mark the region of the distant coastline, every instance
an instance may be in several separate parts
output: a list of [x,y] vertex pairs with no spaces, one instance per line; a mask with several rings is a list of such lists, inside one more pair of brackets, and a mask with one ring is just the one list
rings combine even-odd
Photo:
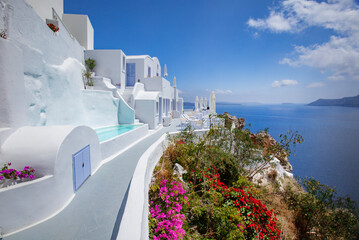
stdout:
[[359,95],[352,97],[346,97],[339,99],[319,99],[313,102],[308,104],[310,106],[334,106],[353,107],[359,107]]
[[[218,102],[215,104],[220,105],[242,105],[241,103],[237,103],[225,102]],[[190,107],[194,107],[195,103],[191,102],[184,102],[183,105],[186,106]]]

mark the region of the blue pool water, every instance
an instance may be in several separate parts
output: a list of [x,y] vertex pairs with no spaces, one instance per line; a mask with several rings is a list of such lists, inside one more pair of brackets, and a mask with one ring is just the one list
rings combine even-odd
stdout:
[[281,105],[217,105],[217,113],[222,113],[226,111],[238,117],[244,117],[246,120],[246,124],[251,123],[251,132],[256,132],[268,127],[271,135],[278,140],[279,133],[286,133],[287,130],[296,130],[304,137],[304,142],[296,148],[296,155],[290,158],[294,174],[301,177],[310,176],[315,178],[326,185],[335,186],[340,195],[349,195],[359,202],[359,108],[339,107],[320,107],[295,104],[283,104]]
[[99,141],[102,142],[115,137],[122,134],[132,130],[141,126],[143,126],[143,124],[137,124],[135,125],[119,125],[101,128],[95,129],[95,131],[97,134],[99,138]]

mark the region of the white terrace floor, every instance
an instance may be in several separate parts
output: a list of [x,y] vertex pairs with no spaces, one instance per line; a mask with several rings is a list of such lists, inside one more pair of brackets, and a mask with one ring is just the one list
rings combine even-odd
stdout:
[[137,163],[143,153],[158,139],[167,132],[177,131],[179,128],[179,120],[173,120],[171,126],[161,128],[150,132],[150,134],[126,150],[109,162],[105,164],[92,176],[83,185],[76,193],[75,197],[69,205],[61,212],[52,218],[35,226],[4,238],[4,240],[69,240],[74,239],[78,240],[82,239],[91,240],[105,240],[116,239],[124,207],[123,201]]

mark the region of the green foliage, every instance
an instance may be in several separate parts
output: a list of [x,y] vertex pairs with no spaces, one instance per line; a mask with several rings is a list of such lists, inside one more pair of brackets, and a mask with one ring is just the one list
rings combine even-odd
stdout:
[[83,76],[86,80],[86,85],[89,86],[94,86],[92,75],[92,73],[87,69],[83,71]]
[[[273,211],[268,210],[259,199],[262,189],[257,190],[251,182],[252,177],[266,166],[271,159],[273,155],[279,158],[287,158],[293,153],[292,149],[304,139],[296,132],[288,131],[286,135],[281,135],[278,143],[269,145],[266,133],[254,135],[249,130],[232,129],[226,121],[225,126],[212,128],[205,135],[198,137],[190,127],[176,136],[169,137],[170,143],[161,160],[161,166],[156,167],[155,173],[162,172],[161,177],[168,178],[173,172],[173,165],[178,162],[187,172],[182,176],[187,188],[188,206],[184,207],[186,218],[183,228],[186,232],[185,239],[276,239],[277,230],[270,233],[269,229],[275,229],[277,219],[272,217]],[[299,239],[356,239],[358,231],[358,209],[355,203],[348,198],[338,197],[333,189],[310,178],[300,180],[306,192],[288,188],[283,195],[294,214],[295,223]],[[273,185],[279,184],[275,179],[276,173],[273,173]],[[258,212],[254,208],[267,214],[254,216]],[[276,194],[280,193],[276,186],[272,186]],[[264,231],[273,235],[260,236]],[[212,168],[216,169],[216,174],[209,172]],[[159,189],[151,189],[156,192]],[[240,195],[238,191],[242,191]]]
[[294,211],[296,224],[300,239],[357,239],[359,223],[358,219],[358,209],[356,203],[348,198],[338,197],[336,191],[332,188],[323,184],[321,184],[313,178],[298,179],[300,181],[306,191],[305,193],[300,193],[290,192],[288,199],[290,206]]
[[85,64],[88,70],[90,70],[90,72],[92,72],[96,65],[96,61],[93,59],[89,58],[85,60]]

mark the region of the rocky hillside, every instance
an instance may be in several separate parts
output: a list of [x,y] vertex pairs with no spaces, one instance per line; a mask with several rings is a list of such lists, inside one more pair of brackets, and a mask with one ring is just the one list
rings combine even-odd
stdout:
[[359,95],[352,97],[346,97],[339,99],[319,99],[307,105],[312,106],[335,106],[354,107],[359,107]]

